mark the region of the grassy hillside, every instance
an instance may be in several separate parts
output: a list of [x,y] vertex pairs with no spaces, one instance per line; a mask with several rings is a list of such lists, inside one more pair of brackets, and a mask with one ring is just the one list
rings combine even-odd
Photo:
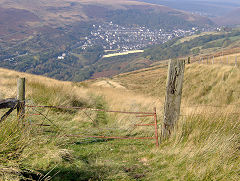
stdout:
[[[72,27],[70,31],[66,33],[62,33],[66,30],[59,30],[56,32],[52,29],[44,29],[45,32],[39,37],[33,37],[28,41],[1,52],[2,58],[7,60],[1,62],[2,67],[13,69],[24,72],[27,72],[35,74],[40,74],[62,80],[80,81],[103,76],[112,76],[117,74],[147,67],[153,63],[171,58],[189,56],[197,58],[201,57],[218,57],[221,53],[226,54],[239,53],[239,44],[240,38],[238,29],[231,32],[218,32],[205,34],[201,34],[190,37],[180,39],[178,38],[161,45],[152,47],[144,51],[144,53],[124,55],[113,57],[102,57],[104,54],[104,49],[100,46],[94,46],[83,51],[78,47],[71,48],[73,44],[78,43],[78,38],[84,36],[88,36],[90,30],[92,26],[88,23],[81,23]],[[70,52],[64,60],[57,60],[57,56],[58,56],[67,51]],[[13,60],[10,58],[19,51],[22,56],[18,56]],[[26,49],[31,49],[31,54],[26,54]],[[47,38],[49,42],[45,42]],[[79,31],[80,28],[83,31]],[[63,46],[59,46],[60,43]]]
[[144,57],[154,61],[159,60],[163,60],[188,56],[197,56],[197,55],[201,56],[205,55],[207,56],[210,54],[216,54],[216,52],[229,51],[233,49],[231,48],[237,48],[239,43],[240,38],[238,29],[236,29],[229,32],[218,32],[204,33],[197,35],[192,36],[183,38],[177,38],[167,42],[161,45],[158,45],[145,50],[143,55]]
[[[121,136],[152,136],[154,132],[153,128],[141,127],[132,130],[134,123],[151,123],[152,118],[137,118],[133,115],[97,112],[60,109],[52,109],[48,110],[40,108],[27,109],[27,114],[39,113],[47,115],[47,120],[40,116],[27,116],[23,123],[29,123],[21,128],[15,120],[14,114],[1,124],[0,135],[0,164],[0,174],[3,179],[17,180],[22,176],[32,177],[36,178],[38,172],[42,174],[42,178],[52,177],[52,180],[239,180],[240,176],[239,168],[240,160],[240,131],[239,113],[240,105],[240,84],[239,80],[240,68],[224,65],[200,65],[195,63],[186,66],[183,94],[183,101],[179,123],[174,133],[169,140],[161,142],[160,147],[156,148],[153,141],[141,140],[113,140],[87,138],[68,138],[62,135],[67,134],[73,134]],[[100,79],[77,83],[63,82],[43,77],[19,73],[4,69],[0,71],[0,98],[12,97],[16,96],[16,78],[21,75],[27,78],[27,104],[34,105],[51,105],[74,106],[114,110],[131,111],[142,111],[151,112],[156,106],[160,124],[162,120],[167,65],[157,65],[150,68],[120,75],[110,79]],[[53,125],[49,127],[40,127],[28,124],[43,123]],[[159,135],[161,126],[159,123]]]
[[[188,104],[200,104],[225,105],[233,103],[239,103],[239,94],[238,92],[240,88],[239,82],[239,78],[240,74],[239,69],[232,65],[210,64],[202,64],[194,63],[194,64],[186,66],[185,75],[184,85],[183,90],[183,100]],[[166,80],[167,72],[167,64],[164,64],[141,70],[123,74],[114,77],[113,80],[117,82],[131,90],[158,97],[163,100],[165,95],[165,88],[164,84]],[[220,62],[221,58],[215,58],[215,64],[218,60]]]

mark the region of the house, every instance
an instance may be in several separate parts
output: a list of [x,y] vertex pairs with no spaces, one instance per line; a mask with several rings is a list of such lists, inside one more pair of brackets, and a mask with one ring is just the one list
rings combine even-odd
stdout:
[[65,58],[62,56],[58,56],[58,60],[63,60]]

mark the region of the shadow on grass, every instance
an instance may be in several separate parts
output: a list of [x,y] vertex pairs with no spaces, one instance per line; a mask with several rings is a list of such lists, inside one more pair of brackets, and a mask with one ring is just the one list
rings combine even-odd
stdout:
[[[54,181],[80,181],[99,180],[103,180],[107,177],[108,173],[108,169],[109,170],[115,169],[113,168],[107,167],[106,165],[100,166],[88,167],[88,166],[84,168],[79,168],[73,164],[64,167],[62,166],[57,168],[48,175],[50,176],[49,178]],[[44,173],[47,174],[47,173],[48,172]],[[41,178],[40,179],[41,181]]]
[[86,146],[93,145],[101,143],[105,143],[112,146],[118,146],[116,147],[127,146],[133,146],[142,147],[146,148],[151,149],[155,147],[155,140],[151,142],[152,141],[140,140],[124,140],[108,139],[97,139],[93,140],[87,140],[72,142],[71,144],[82,146]]
[[95,143],[108,142],[114,140],[112,139],[87,139],[89,140],[77,141],[73,143],[76,145],[87,145],[91,143]]
[[[114,179],[121,180],[140,180],[144,179],[145,175],[145,171],[137,166],[133,165],[129,166],[109,166],[105,164],[100,166],[88,166],[81,168],[79,168],[73,164],[65,167],[59,167],[55,169],[55,171],[50,174],[49,175],[49,179],[55,181],[81,181],[110,180],[116,180]],[[113,179],[114,175],[116,175],[121,172],[123,172],[123,175],[119,175],[118,178]]]
[[[105,180],[112,180],[113,178],[119,180],[125,179],[129,180],[141,180],[145,177],[145,173],[147,168],[141,163],[136,164],[138,159],[135,154],[132,154],[131,158],[120,160],[124,157],[124,154],[128,155],[133,152],[148,147],[150,148],[154,146],[154,143],[150,144],[145,144],[150,142],[143,141],[129,140],[102,139],[92,139],[83,141],[77,140],[72,140],[71,144],[69,144],[69,148],[74,151],[74,159],[69,161],[65,161],[60,165],[53,170],[49,175],[53,181],[70,181]],[[45,175],[49,172],[47,171],[43,173]],[[123,156],[119,156],[120,153]]]

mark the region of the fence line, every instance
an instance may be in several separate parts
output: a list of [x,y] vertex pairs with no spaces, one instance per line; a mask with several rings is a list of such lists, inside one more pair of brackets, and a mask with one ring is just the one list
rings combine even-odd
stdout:
[[[203,114],[199,113],[195,113],[191,114],[187,115],[189,114],[180,114],[180,116],[185,116],[186,117],[194,115],[195,116],[200,116]],[[240,115],[240,112],[233,112],[229,113],[225,113],[227,114],[230,115]],[[206,115],[216,115],[216,112],[209,112],[211,113],[206,113]]]
[[[43,116],[45,120],[49,121],[49,122],[60,130],[62,129],[52,121],[45,115],[35,108],[58,109],[74,109],[81,110],[85,114],[93,121],[89,115],[84,111],[91,111],[113,113],[126,114],[130,114],[135,115],[139,118],[144,117],[153,117],[154,121],[152,124],[145,124],[143,123],[139,124],[135,124],[131,132],[138,126],[154,126],[155,133],[155,137],[128,137],[106,136],[101,135],[99,136],[88,136],[88,137],[116,139],[156,139],[156,146],[158,146],[158,128],[156,107],[153,112],[135,112],[125,111],[109,110],[90,108],[77,107],[63,106],[55,106],[33,105],[26,105],[25,94],[25,78],[19,78],[18,81],[18,100],[7,100],[7,106],[4,101],[2,103],[0,100],[0,108],[12,108],[0,119],[3,120],[17,107],[17,115],[19,120],[24,118],[26,116]],[[165,67],[168,62],[168,84],[166,93],[166,97],[164,109],[164,120],[161,129],[162,133],[171,133],[172,129],[177,121],[179,116],[185,116],[180,114],[180,108],[201,107],[213,107],[220,108],[218,107],[236,106],[240,106],[237,104],[230,104],[225,106],[213,105],[199,105],[181,106],[181,97],[183,77],[184,70],[185,64],[181,59],[181,61],[175,60],[170,60],[156,67],[150,67],[145,69],[144,71],[148,71]],[[210,64],[224,64],[223,57],[223,51],[221,55],[219,52],[218,62],[215,56],[209,56],[194,58],[193,61],[194,62]],[[236,55],[231,64],[229,60],[229,56],[227,56],[227,64],[232,65],[235,64],[236,68],[238,65],[238,58]],[[37,112],[37,114],[25,114],[25,108],[31,108]],[[41,124],[36,125],[42,126],[46,126],[46,124],[43,124],[44,120]],[[191,63],[190,58],[185,63]],[[74,135],[80,138],[81,135]],[[69,135],[71,137],[75,136],[73,135]],[[240,91],[232,91],[235,92],[240,92]],[[131,74],[130,72],[125,74]],[[238,112],[233,114],[239,114]],[[180,74],[178,73],[183,72]]]
[[[136,117],[142,117],[140,118],[147,117],[153,117],[154,119],[154,123],[150,124],[144,124],[142,123],[133,125],[133,129],[130,131],[129,131],[130,129],[125,130],[130,132],[129,135],[136,127],[143,126],[154,126],[155,134],[153,137],[142,137],[118,136],[111,136],[97,135],[99,136],[93,135],[87,135],[73,134],[75,135],[70,134],[66,134],[63,136],[70,137],[74,137],[93,138],[114,139],[121,139],[140,140],[154,140],[156,141],[156,145],[157,147],[159,146],[158,133],[158,126],[157,117],[156,108],[154,108],[154,112],[132,112],[122,111],[106,110],[102,109],[86,108],[80,107],[60,106],[52,106],[34,105],[27,105],[26,103],[25,107],[28,108],[36,108],[63,109],[77,109],[83,111],[85,114],[84,110],[94,111],[101,112],[113,113],[126,114],[136,115]],[[37,110],[38,114],[26,114],[25,116],[29,115],[30,116],[35,116],[39,115],[44,117],[47,120],[53,124],[58,128],[60,127],[55,124],[43,114],[39,111],[38,112]],[[45,124],[41,123],[43,124],[36,124],[39,126],[50,126]],[[87,113],[86,115],[92,120],[93,120]],[[103,128],[98,128],[101,129]]]
[[[215,64],[230,65],[237,66],[235,67],[239,66],[238,57],[238,56],[233,57],[234,56],[227,56],[225,61],[225,59],[222,58],[224,57],[218,57],[218,61],[216,58],[217,57],[211,56],[207,56],[205,57],[198,57],[200,58],[193,57],[193,59],[192,63],[195,62],[195,63],[204,64],[211,65]],[[228,57],[232,57],[233,58],[231,59],[235,59],[230,62],[230,58]]]
[[26,107],[35,108],[48,108],[63,109],[75,109],[86,110],[97,111],[104,112],[115,113],[130,114],[140,114],[148,116],[152,116],[156,113],[152,112],[134,112],[118,111],[111,110],[97,109],[91,108],[75,107],[59,106],[43,106],[39,105],[35,106],[31,105],[25,105]]
[[209,107],[220,108],[218,107],[223,108],[225,108],[229,106],[240,106],[240,104],[229,104],[227,105],[222,106],[218,105],[193,105],[185,106],[181,106],[181,108],[189,108],[204,107]]

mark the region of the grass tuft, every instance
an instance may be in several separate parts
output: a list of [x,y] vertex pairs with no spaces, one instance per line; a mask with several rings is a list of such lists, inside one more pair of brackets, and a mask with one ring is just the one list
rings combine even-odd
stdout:
[[[139,118],[134,115],[76,110],[70,111],[63,109],[26,109],[26,114],[39,113],[47,116],[26,116],[25,126],[17,120],[13,114],[0,124],[0,179],[11,180],[19,180],[24,177],[28,178],[33,177],[37,179],[68,180],[240,180],[240,153],[239,90],[239,68],[228,66],[191,64],[186,67],[181,113],[181,118],[170,139],[161,143],[158,150],[155,146],[154,140],[125,140],[82,138],[65,138],[64,134],[102,135],[111,136],[133,136],[142,137],[154,135],[154,127],[134,127],[134,124],[153,124],[153,117]],[[126,88],[100,87],[96,86],[95,82],[84,82],[84,86],[67,82],[62,82],[47,78],[24,74],[27,79],[27,104],[33,104],[86,107],[112,110],[153,112],[153,108],[156,107],[160,124],[163,117],[163,104],[165,93],[166,67],[153,67],[150,68],[120,75],[110,81]],[[9,90],[16,90],[15,79],[18,73],[4,69],[0,73],[1,95],[4,99],[9,96]],[[30,124],[39,123],[50,124],[50,127],[37,127]]]

